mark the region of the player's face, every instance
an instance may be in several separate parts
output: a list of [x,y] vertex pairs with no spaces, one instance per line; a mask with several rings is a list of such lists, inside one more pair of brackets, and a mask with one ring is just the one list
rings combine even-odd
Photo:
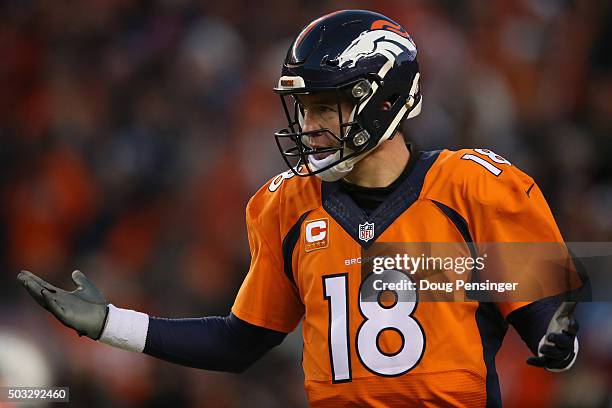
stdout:
[[[319,94],[301,95],[297,98],[302,108],[304,122],[302,131],[306,132],[313,131],[320,129],[328,129],[339,138],[341,136],[339,119],[338,104],[335,93],[320,93]],[[329,132],[322,131],[312,133],[305,137],[304,143],[313,148],[340,147],[340,141],[333,137]],[[342,122],[348,121],[349,116],[354,104],[348,101],[342,101],[340,105],[342,116]],[[321,153],[313,156],[319,160],[333,153]]]

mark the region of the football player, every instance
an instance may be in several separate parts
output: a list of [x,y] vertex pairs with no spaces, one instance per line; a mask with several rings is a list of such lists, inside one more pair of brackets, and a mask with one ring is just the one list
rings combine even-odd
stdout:
[[289,126],[275,134],[276,142],[290,169],[267,182],[249,201],[246,211],[251,266],[228,316],[185,319],[158,318],[112,305],[80,271],[73,272],[74,292],[63,291],[25,270],[18,278],[37,302],[78,333],[113,346],[144,353],[179,364],[211,370],[241,372],[278,344],[302,322],[304,344],[303,365],[307,395],[312,406],[430,406],[493,407],[502,405],[494,358],[511,323],[535,355],[527,363],[556,372],[572,367],[578,351],[577,326],[572,314],[575,303],[546,299],[530,302],[420,302],[397,295],[394,306],[363,301],[360,290],[364,279],[358,262],[363,250],[376,242],[534,242],[563,243],[562,237],[541,192],[532,179],[495,153],[482,149],[412,152],[401,131],[402,122],[419,114],[422,104],[416,45],[404,28],[389,18],[371,11],[343,10],[320,17],[301,30],[288,51],[275,92],[279,95]]

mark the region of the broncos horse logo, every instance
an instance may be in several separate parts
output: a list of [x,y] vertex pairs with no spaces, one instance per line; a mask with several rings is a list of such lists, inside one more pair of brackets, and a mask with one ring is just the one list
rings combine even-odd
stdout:
[[338,66],[346,68],[354,67],[360,59],[379,54],[384,56],[393,62],[401,53],[408,52],[410,60],[414,60],[417,53],[416,45],[403,29],[401,32],[393,26],[382,24],[373,24],[372,30],[364,31],[344,50],[340,53],[336,59]]

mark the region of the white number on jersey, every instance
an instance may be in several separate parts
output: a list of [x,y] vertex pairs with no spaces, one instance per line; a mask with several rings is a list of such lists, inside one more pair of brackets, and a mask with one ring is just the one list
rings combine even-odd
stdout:
[[280,187],[282,183],[285,179],[289,179],[295,176],[295,175],[292,170],[288,170],[276,176],[270,183],[268,187],[269,192],[274,192]]
[[[419,323],[412,315],[416,307],[416,290],[395,291],[396,303],[389,307],[383,306],[378,299],[366,299],[367,293],[371,295],[374,281],[381,278],[381,275],[372,274],[362,282],[359,294],[359,309],[364,318],[356,334],[356,352],[359,359],[366,369],[377,375],[390,377],[404,374],[416,366],[422,357],[425,346],[424,333]],[[323,276],[324,299],[328,301],[329,319],[329,349],[333,383],[352,381],[352,372],[350,362],[349,320],[348,273]],[[379,338],[385,330],[392,330],[398,333],[403,341],[401,347],[393,353],[386,353],[381,350],[379,344]],[[387,270],[384,279],[397,282],[408,277],[398,271]]]
[[[481,157],[473,154],[465,153],[460,159],[466,160],[470,160],[480,165],[493,174],[493,175],[498,176],[502,173],[502,170],[488,161]],[[499,164],[510,165],[511,167],[511,163],[507,160],[488,149],[472,149],[477,153],[485,156],[495,163]]]

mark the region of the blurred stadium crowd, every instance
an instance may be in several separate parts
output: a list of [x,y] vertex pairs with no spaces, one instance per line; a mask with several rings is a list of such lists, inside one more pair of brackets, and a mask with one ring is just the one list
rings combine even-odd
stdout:
[[[120,0],[7,0],[0,2],[0,191],[1,195],[0,266],[0,384],[70,385],[73,405],[95,407],[304,406],[299,336],[294,336],[243,375],[211,373],[176,366],[81,339],[40,311],[14,279],[19,269],[28,269],[60,286],[70,287],[70,271],[78,267],[91,277],[114,304],[165,317],[188,317],[227,313],[249,264],[243,212],[248,198],[270,177],[285,169],[271,134],[285,123],[279,101],[273,92],[287,46],[301,27],[319,15],[341,8],[364,8],[382,12],[405,26],[418,44],[424,99],[423,114],[406,126],[417,149],[488,147],[533,176],[546,194],[566,241],[612,241],[612,7],[608,0],[329,1],[267,0],[262,1]],[[529,353],[516,334],[510,333],[497,360],[506,407],[603,407],[612,405],[612,305],[594,302],[580,306],[581,352],[577,366],[568,374],[552,375],[523,364]]]

